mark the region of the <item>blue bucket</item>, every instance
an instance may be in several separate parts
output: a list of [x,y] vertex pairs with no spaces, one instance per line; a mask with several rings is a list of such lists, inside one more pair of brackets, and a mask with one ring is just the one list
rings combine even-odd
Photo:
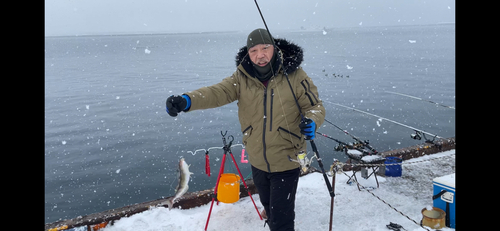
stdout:
[[386,164],[394,164],[399,163],[398,165],[386,165],[385,168],[385,175],[391,177],[401,177],[402,173],[402,169],[400,164],[401,162],[402,164],[402,159],[398,157],[386,157],[385,165]]

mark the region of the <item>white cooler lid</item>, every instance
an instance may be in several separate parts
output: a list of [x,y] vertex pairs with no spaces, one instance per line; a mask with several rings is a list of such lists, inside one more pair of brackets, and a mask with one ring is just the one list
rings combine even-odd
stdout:
[[439,177],[433,179],[433,182],[438,183],[444,185],[445,185],[454,189],[455,189],[455,173],[453,173],[451,174]]

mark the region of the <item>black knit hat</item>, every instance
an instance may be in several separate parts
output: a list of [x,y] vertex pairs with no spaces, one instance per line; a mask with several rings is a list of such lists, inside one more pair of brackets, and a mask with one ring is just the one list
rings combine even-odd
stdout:
[[247,40],[247,48],[249,49],[254,46],[260,44],[273,44],[273,42],[267,30],[266,29],[258,28],[260,29],[256,29],[249,34]]

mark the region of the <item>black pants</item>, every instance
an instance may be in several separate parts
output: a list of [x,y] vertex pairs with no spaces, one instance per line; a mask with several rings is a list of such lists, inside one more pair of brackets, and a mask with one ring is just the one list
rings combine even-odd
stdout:
[[269,173],[258,169],[252,166],[252,170],[253,180],[259,194],[260,200],[265,209],[268,218],[267,221],[271,231],[294,231],[294,222],[295,214],[294,210],[295,206],[295,196],[300,172],[299,168],[282,172]]

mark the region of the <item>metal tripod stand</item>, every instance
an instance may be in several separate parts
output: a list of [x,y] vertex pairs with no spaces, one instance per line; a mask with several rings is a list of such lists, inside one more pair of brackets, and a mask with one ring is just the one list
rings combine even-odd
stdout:
[[[207,229],[211,214],[213,206],[213,204],[217,196],[219,181],[221,176],[224,171],[224,167],[227,153],[229,153],[234,163],[242,181],[255,208],[258,214],[260,219],[262,220],[262,218],[249,190],[247,185],[239,168],[231,151],[231,146],[234,139],[234,138],[231,134],[228,138],[230,139],[229,144],[226,144],[226,140],[225,135],[227,134],[227,130],[223,135],[222,130],[221,133],[224,147],[223,148],[224,152],[221,165],[216,183],[214,190],[214,194],[213,194],[209,212],[204,230],[206,231]],[[218,205],[218,200],[217,203]]]

